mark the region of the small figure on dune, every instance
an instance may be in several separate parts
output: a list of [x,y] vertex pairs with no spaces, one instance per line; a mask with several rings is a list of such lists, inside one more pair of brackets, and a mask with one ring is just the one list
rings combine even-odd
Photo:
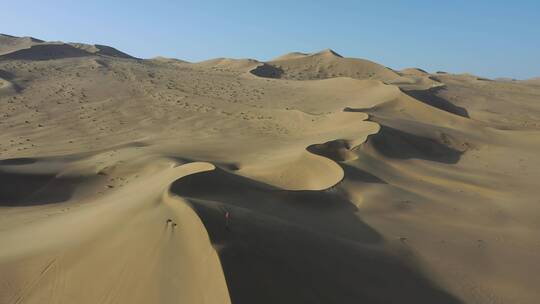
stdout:
[[229,211],[225,211],[225,228],[228,232],[230,229],[229,225],[230,221],[230,215]]
[[176,223],[171,220],[173,219],[167,219],[166,223],[168,226],[171,222],[172,223],[172,227],[174,228],[178,225]]

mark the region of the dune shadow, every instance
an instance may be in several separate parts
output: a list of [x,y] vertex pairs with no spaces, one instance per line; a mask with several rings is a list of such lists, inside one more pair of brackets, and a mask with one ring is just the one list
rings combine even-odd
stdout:
[[447,100],[437,95],[438,91],[446,89],[443,87],[437,87],[432,89],[424,90],[402,90],[405,94],[417,100],[429,105],[453,114],[468,118],[470,117],[466,108],[458,106]]
[[340,165],[343,169],[346,177],[350,180],[364,182],[364,183],[368,183],[387,184],[387,182],[368,172],[361,169],[344,163],[340,163]]
[[23,206],[39,205],[63,202],[70,199],[77,185],[82,182],[82,178],[78,177],[57,177],[53,174],[27,174],[11,172],[4,172],[0,171],[0,206],[8,206],[12,207]]
[[0,68],[0,89],[2,88],[1,85],[1,81],[3,80],[8,82],[8,86],[10,86],[16,93],[20,93],[23,89],[22,87],[15,82],[14,81],[15,75],[7,71],[1,70]]
[[12,80],[15,76],[11,72],[5,71],[0,69],[0,78],[2,78],[8,80]]
[[319,144],[312,144],[305,149],[310,152],[333,160],[337,162],[345,161],[354,158],[354,153],[349,149],[351,148],[347,141],[343,140],[334,140]]
[[102,55],[114,57],[129,59],[138,59],[130,55],[120,51],[114,48],[109,46],[97,44],[93,46],[98,49],[97,54]]
[[199,173],[184,177],[171,185],[170,191],[185,198],[196,199],[218,202],[227,206],[257,213],[309,229],[317,230],[344,238],[364,243],[376,243],[382,240],[379,234],[360,220],[357,208],[352,202],[332,189],[321,191],[294,191],[279,189],[257,181],[228,172],[219,168],[213,171]]
[[32,164],[38,161],[34,158],[11,158],[13,159],[8,159],[0,160],[0,165],[12,165],[10,166],[16,165],[23,165]]
[[251,73],[257,76],[267,78],[279,78],[283,75],[284,71],[280,68],[276,67],[276,66],[265,63],[263,63],[250,71],[250,74]]
[[[172,184],[170,190],[174,194],[181,196],[191,204],[205,225],[211,240],[218,250],[232,302],[237,304],[250,303],[434,303],[450,304],[460,303],[458,299],[439,288],[401,259],[391,256],[376,248],[382,241],[380,234],[360,219],[356,206],[334,190],[318,191],[291,191],[279,189],[218,168],[213,171],[203,172],[183,177]],[[379,181],[360,172],[355,172],[357,178]],[[231,215],[225,220],[225,211]]]
[[74,47],[67,44],[44,44],[42,45],[34,45],[29,48],[25,49],[18,50],[8,54],[0,55],[0,59],[25,60],[46,60],[67,58],[80,57],[91,56],[92,54],[80,49]]
[[420,159],[451,164],[457,163],[464,152],[457,150],[431,138],[423,137],[409,133],[386,126],[380,124],[380,130],[377,134],[371,135],[368,139],[368,143],[380,153],[385,156],[390,158],[405,159]]
[[[392,303],[427,303],[458,304],[459,300],[438,287],[429,280],[398,257],[389,255],[377,249],[330,235],[278,220],[273,217],[259,213],[233,208],[226,202],[221,205],[211,201],[196,199],[188,199],[204,223],[213,244],[217,247],[232,302],[237,304],[250,303]],[[225,227],[223,209],[231,211],[230,227]]]

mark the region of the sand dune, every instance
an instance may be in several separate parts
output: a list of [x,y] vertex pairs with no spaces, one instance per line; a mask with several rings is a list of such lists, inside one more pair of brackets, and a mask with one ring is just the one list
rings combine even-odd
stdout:
[[430,74],[427,72],[419,68],[407,68],[400,71],[398,71],[402,74],[420,76],[427,76]]
[[[224,303],[229,301],[225,283],[217,255],[209,243],[207,234],[197,215],[181,200],[167,194],[167,185],[174,179],[201,171],[214,169],[213,165],[202,163],[191,163],[174,168],[162,168],[158,174],[140,175],[137,181],[113,193],[103,195],[86,204],[84,200],[80,201],[81,206],[72,211],[72,204],[67,204],[54,215],[55,221],[31,221],[15,229],[3,230],[0,234],[4,250],[0,253],[2,262],[3,286],[13,286],[10,288],[2,288],[1,299],[3,303],[43,303],[76,302],[80,303],[117,302],[145,303],[154,302]],[[53,194],[41,192],[40,197],[45,199]],[[144,195],[136,190],[142,186],[146,187]],[[69,191],[64,186],[56,190]]]
[[248,71],[254,68],[261,63],[256,60],[252,59],[240,59],[220,58],[216,58],[218,59],[213,59],[197,63],[194,65],[203,68],[208,68],[227,71],[230,70]]
[[301,58],[309,56],[310,54],[299,52],[291,52],[284,55],[279,56],[271,60],[271,61],[275,61],[291,59]]
[[302,54],[297,53],[289,54],[279,57],[267,63],[282,71],[282,73],[279,78],[300,80],[321,79],[335,77],[348,77],[362,79],[375,79],[388,81],[396,79],[400,76],[391,70],[373,62],[367,60],[352,58],[345,58],[329,48],[325,50],[311,54]]
[[324,79],[338,77],[348,77],[358,79],[373,79],[397,85],[404,89],[419,89],[423,90],[442,85],[424,71],[417,69],[408,69],[398,72],[373,62],[367,60],[354,58],[345,58],[331,49],[327,49],[316,53],[309,54],[294,52],[276,58],[271,61],[259,66],[251,71],[255,75],[263,77],[297,80],[301,80]]
[[91,45],[79,43],[70,43],[68,44],[76,48],[86,51],[86,52],[96,54],[109,56],[123,58],[135,58],[114,48],[109,46],[101,45]]
[[33,60],[46,60],[63,58],[88,56],[94,54],[123,58],[135,58],[114,48],[103,45],[91,45],[79,43],[47,42],[30,37],[16,37],[3,34],[0,34],[0,59]]
[[537,303],[538,263],[538,196],[540,132],[540,88],[532,81],[492,81],[472,75],[432,74],[417,68],[396,71],[367,60],[343,57],[330,49],[316,53],[290,53],[269,61],[221,58],[195,63],[170,58],[138,59],[110,47],[0,36],[0,265],[0,303],[520,303]]
[[17,37],[4,34],[0,34],[0,55],[6,54],[15,51],[31,47],[33,45],[42,43],[44,41],[30,37]]

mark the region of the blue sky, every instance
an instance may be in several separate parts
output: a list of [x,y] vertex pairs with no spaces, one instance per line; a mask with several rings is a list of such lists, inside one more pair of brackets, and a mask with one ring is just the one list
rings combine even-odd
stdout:
[[468,72],[483,76],[525,78],[540,76],[540,1],[459,0],[447,1],[344,1],[334,0],[246,1],[242,0],[202,1],[107,1],[103,0],[85,1],[31,1],[19,0],[2,3],[0,13],[0,32],[20,36],[33,36],[41,39],[106,44],[136,56],[146,58],[160,55],[194,61],[218,57],[269,59],[291,51],[313,52],[330,47],[344,56],[370,59],[392,68],[421,67],[429,71]]

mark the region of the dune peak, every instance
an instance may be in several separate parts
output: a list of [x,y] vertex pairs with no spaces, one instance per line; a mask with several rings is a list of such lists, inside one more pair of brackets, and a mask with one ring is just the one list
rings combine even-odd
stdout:
[[328,48],[313,54],[316,55],[322,55],[338,57],[342,58],[344,57],[335,51],[329,48]]

